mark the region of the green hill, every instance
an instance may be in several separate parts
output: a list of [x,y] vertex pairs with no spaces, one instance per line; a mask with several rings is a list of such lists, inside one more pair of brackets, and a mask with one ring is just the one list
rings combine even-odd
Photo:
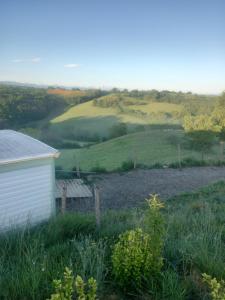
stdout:
[[[76,135],[88,132],[89,135],[107,136],[111,127],[116,124],[123,122],[127,124],[131,129],[139,125],[158,124],[175,124],[179,123],[178,118],[174,118],[174,114],[179,114],[182,109],[182,105],[167,103],[148,103],[140,105],[134,105],[102,107],[94,105],[94,101],[90,101],[70,108],[67,111],[53,119],[50,122],[52,130],[56,129],[59,133],[65,130],[72,132]],[[170,114],[173,113],[173,116]]]
[[[147,165],[152,165],[158,163],[166,164],[178,161],[177,147],[171,143],[171,139],[183,137],[183,130],[151,130],[149,131],[136,133],[113,139],[109,141],[91,146],[88,148],[67,150],[61,150],[61,154],[59,158],[56,162],[56,166],[61,166],[65,169],[72,169],[76,163],[76,159],[78,159],[82,170],[88,171],[96,167],[103,167],[110,171],[120,167],[123,162],[131,159],[137,156],[137,162]],[[189,157],[201,159],[201,154],[190,150],[182,149],[181,153],[182,159]],[[215,153],[208,155],[208,158],[216,158],[217,149],[215,149]]]

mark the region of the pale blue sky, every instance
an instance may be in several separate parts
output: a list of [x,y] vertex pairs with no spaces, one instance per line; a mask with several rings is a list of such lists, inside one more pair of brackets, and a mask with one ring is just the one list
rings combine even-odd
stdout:
[[69,86],[116,87],[134,89],[164,89],[190,91],[202,93],[219,93],[225,90],[225,0],[140,0],[136,1],[128,0],[79,0],[0,0],[0,80],[8,80],[46,84],[61,84]]

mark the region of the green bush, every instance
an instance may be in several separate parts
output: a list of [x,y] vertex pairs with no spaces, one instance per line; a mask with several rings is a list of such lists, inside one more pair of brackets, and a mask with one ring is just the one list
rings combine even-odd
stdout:
[[225,281],[223,280],[218,281],[216,278],[212,278],[211,276],[204,273],[203,275],[202,273],[203,278],[203,282],[207,283],[207,284],[210,289],[210,293],[212,300],[225,300]]
[[151,195],[150,199],[147,199],[148,208],[145,213],[144,220],[144,226],[145,230],[151,237],[152,245],[151,245],[155,258],[162,262],[161,259],[162,254],[163,242],[165,234],[165,224],[163,215],[161,214],[161,210],[164,206],[160,201],[158,195]]
[[70,300],[74,299],[74,295],[76,294],[76,299],[79,300],[95,300],[96,298],[97,286],[96,282],[93,278],[89,278],[87,282],[87,284],[85,284],[83,280],[79,275],[75,278],[74,277],[71,270],[69,268],[65,268],[63,279],[55,280],[53,282],[55,292],[52,294],[50,299],[47,300]]
[[153,242],[149,234],[142,231],[143,230],[139,228],[134,230],[128,231],[124,233],[119,236],[119,240],[114,247],[112,256],[113,270],[115,278],[119,285],[123,288],[137,287],[141,287],[143,280],[148,278],[150,276],[156,275],[160,271],[162,264],[162,258],[155,255],[153,251]]
[[127,134],[128,130],[127,129],[127,125],[124,123],[121,123],[113,125],[110,129],[109,136],[111,138],[116,138]]
[[120,169],[122,171],[129,171],[133,169],[134,169],[134,162],[131,160],[127,160],[129,161],[124,161],[121,166]]

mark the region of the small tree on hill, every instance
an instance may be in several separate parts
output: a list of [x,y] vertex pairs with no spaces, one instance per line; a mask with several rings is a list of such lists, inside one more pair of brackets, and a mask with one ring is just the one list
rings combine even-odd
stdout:
[[223,160],[224,156],[224,152],[225,136],[225,127],[222,127],[221,131],[220,131],[218,136],[219,138],[220,143],[221,155],[221,160]]
[[220,130],[218,137],[219,135],[219,139],[221,142],[225,142],[225,126],[223,128],[222,126],[221,132]]
[[202,156],[202,160],[204,160],[204,155],[205,153],[209,153],[211,150],[215,140],[215,133],[211,131],[208,131],[200,130],[198,131],[193,131],[189,132],[186,134],[188,143],[190,148],[197,151],[201,152]]
[[113,138],[119,137],[127,134],[127,125],[124,123],[118,123],[120,124],[115,124],[115,125],[111,127],[110,132],[110,137]]

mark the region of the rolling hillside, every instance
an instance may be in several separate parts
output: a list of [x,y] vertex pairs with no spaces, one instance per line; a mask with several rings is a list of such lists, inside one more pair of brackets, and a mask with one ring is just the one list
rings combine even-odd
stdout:
[[[56,130],[61,131],[65,129],[74,131],[75,132],[87,132],[90,134],[97,134],[100,136],[107,136],[110,129],[115,124],[123,122],[128,124],[128,128],[133,128],[139,125],[158,124],[176,124],[180,122],[166,115],[171,112],[175,112],[179,113],[182,109],[181,105],[166,103],[148,103],[145,105],[128,105],[123,112],[119,111],[117,107],[100,107],[94,105],[93,101],[90,101],[70,108],[65,112],[50,121],[51,127]],[[142,115],[144,111],[146,114]],[[155,115],[151,115],[152,112]]]
[[[177,147],[170,142],[171,136],[182,137],[183,133],[181,130],[153,130],[149,131],[131,134],[98,144],[92,146],[88,148],[78,149],[72,149],[61,150],[61,154],[59,158],[56,162],[56,166],[61,166],[65,169],[72,169],[76,163],[76,159],[79,159],[81,170],[88,171],[96,167],[103,167],[110,171],[120,167],[123,162],[132,159],[135,155],[137,158],[137,162],[150,166],[157,163],[167,164],[168,163],[177,162]],[[201,159],[200,153],[183,149],[181,152],[182,159],[189,157]],[[218,149],[215,149],[214,153],[210,154],[207,158],[216,158],[218,154]]]

